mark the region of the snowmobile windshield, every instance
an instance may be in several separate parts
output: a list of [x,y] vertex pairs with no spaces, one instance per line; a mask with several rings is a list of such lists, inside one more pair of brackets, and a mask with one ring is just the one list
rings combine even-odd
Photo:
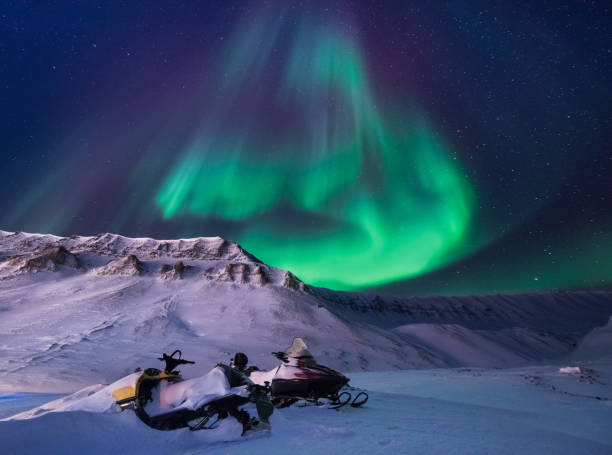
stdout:
[[303,339],[298,337],[299,338],[295,338],[291,346],[285,351],[288,357],[296,358],[301,359],[309,359],[307,358],[313,359],[312,355],[309,351],[306,344]]

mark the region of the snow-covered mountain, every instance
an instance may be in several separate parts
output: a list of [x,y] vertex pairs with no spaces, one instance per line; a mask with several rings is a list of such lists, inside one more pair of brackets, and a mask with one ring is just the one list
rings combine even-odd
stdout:
[[336,292],[306,285],[291,273],[264,264],[237,244],[217,237],[174,240],[133,239],[111,234],[65,237],[0,231],[0,389],[72,391],[81,386],[114,380],[140,366],[156,366],[155,356],[178,348],[198,363],[188,371],[192,374],[203,374],[219,361],[226,361],[235,351],[246,351],[253,362],[267,368],[276,363],[270,352],[285,348],[295,336],[304,337],[320,362],[342,370],[381,370],[446,366],[474,366],[495,367],[514,366],[574,355],[605,355],[612,309],[612,293],[603,292],[560,293],[456,298],[387,298],[356,293]]

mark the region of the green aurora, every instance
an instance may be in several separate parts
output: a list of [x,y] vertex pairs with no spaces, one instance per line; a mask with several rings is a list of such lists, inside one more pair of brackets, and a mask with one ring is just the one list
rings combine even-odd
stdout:
[[[356,39],[329,28],[304,27],[293,38],[275,101],[277,106],[291,106],[302,128],[289,134],[258,134],[251,121],[236,125],[233,133],[222,132],[222,128],[206,127],[193,139],[159,190],[156,201],[165,219],[185,214],[240,222],[239,243],[266,263],[292,271],[308,283],[346,290],[368,287],[418,275],[449,263],[461,254],[475,208],[473,190],[446,144],[434,133],[423,115],[413,113],[395,114],[377,101]],[[277,33],[261,36],[262,29],[278,30],[278,23],[268,27],[252,27],[239,39],[233,42],[222,91],[226,101],[249,78],[261,77]],[[301,222],[290,228],[274,221],[281,209],[293,212]]]

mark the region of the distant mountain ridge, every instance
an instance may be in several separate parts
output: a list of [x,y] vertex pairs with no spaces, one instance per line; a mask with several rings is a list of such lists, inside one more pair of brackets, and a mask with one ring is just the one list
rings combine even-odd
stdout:
[[[509,367],[577,355],[584,357],[607,354],[612,297],[610,292],[586,292],[460,297],[395,298],[329,290],[306,285],[290,272],[268,266],[235,243],[216,237],[173,240],[133,239],[113,234],[65,237],[0,231],[0,388],[68,390],[95,382],[107,382],[137,366],[150,365],[161,352],[181,348],[188,357],[196,357],[201,372],[239,350],[247,351],[254,362],[268,368],[276,362],[268,353],[282,349],[296,336],[303,336],[320,362],[342,370],[378,370],[456,366]],[[71,365],[83,365],[77,372]]]
[[[278,278],[279,284],[294,288],[304,287],[302,283],[289,272],[279,275],[279,271],[264,264],[237,244],[218,237],[201,237],[189,239],[167,240],[157,240],[150,238],[130,238],[115,234],[106,233],[95,236],[80,236],[62,237],[46,234],[31,234],[19,232],[0,231],[0,273],[0,279],[6,279],[25,272],[54,271],[61,266],[68,266],[75,269],[100,275],[128,275],[135,276],[157,274],[166,279],[181,279],[184,271],[188,275],[193,275],[196,269],[203,268],[204,275],[208,280],[263,285]],[[184,261],[196,261],[200,267],[193,265],[185,267]],[[168,273],[172,270],[176,271],[177,267],[181,269],[180,273]],[[70,263],[65,262],[64,257],[70,257]]]
[[109,256],[125,256],[133,254],[145,259],[164,257],[184,259],[221,259],[254,262],[261,263],[258,259],[244,250],[237,244],[226,240],[220,237],[200,237],[188,239],[168,240],[158,240],[150,238],[130,238],[115,234],[105,233],[94,236],[79,236],[61,237],[48,234],[31,234],[19,232],[9,232],[0,230],[0,248],[4,251],[15,251],[19,253],[32,252],[44,245],[62,246],[74,253],[96,253]]

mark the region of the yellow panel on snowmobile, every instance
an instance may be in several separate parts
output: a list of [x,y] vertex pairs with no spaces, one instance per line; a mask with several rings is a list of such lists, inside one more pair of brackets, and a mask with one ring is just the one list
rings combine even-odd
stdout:
[[124,386],[113,391],[112,394],[116,402],[120,402],[125,400],[134,399],[136,398],[135,388],[131,386]]
[[166,371],[162,371],[158,376],[159,379],[171,379],[178,378],[179,376],[178,372],[168,373]]

